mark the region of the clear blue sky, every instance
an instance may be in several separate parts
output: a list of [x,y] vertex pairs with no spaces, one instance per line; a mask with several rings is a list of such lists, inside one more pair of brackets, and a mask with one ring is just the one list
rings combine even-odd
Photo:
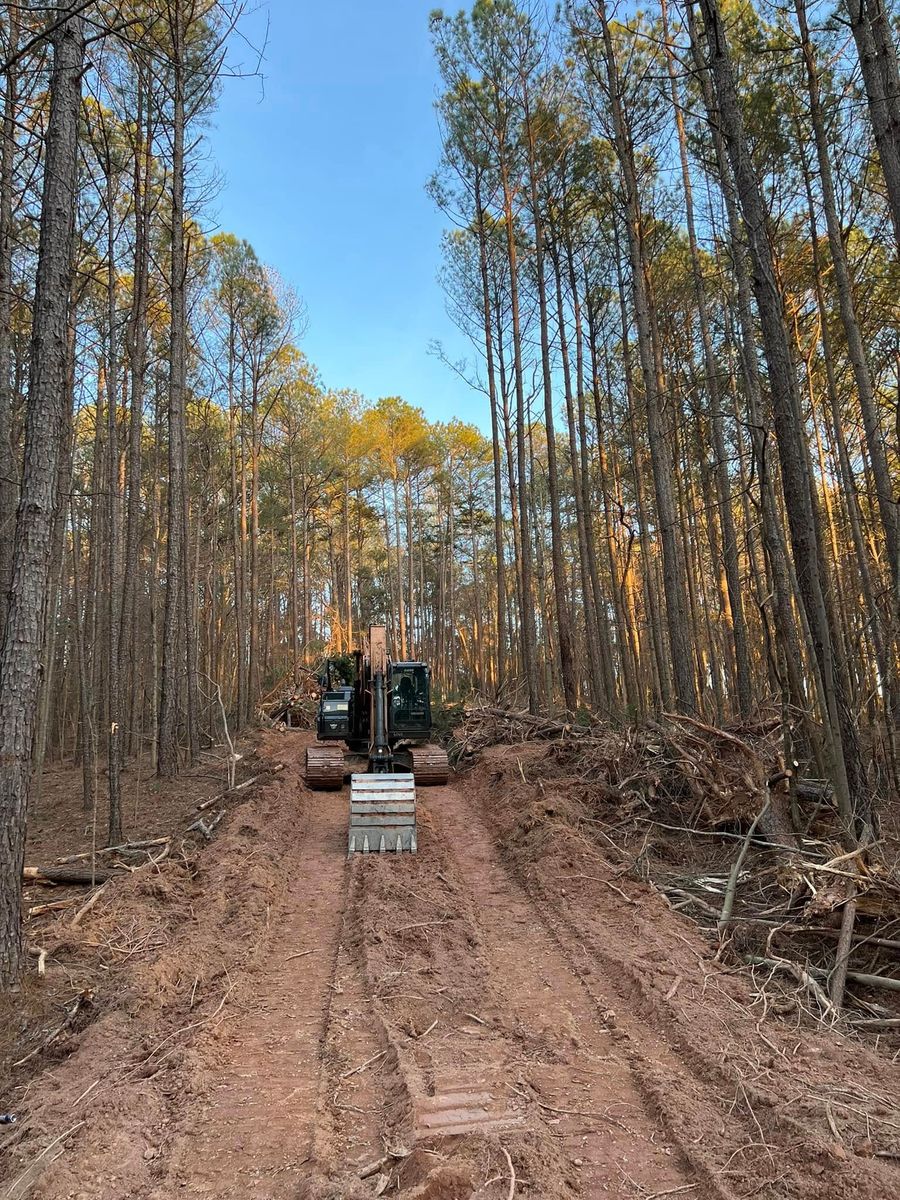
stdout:
[[[485,401],[428,352],[430,339],[440,339],[453,359],[472,356],[472,349],[447,316],[437,276],[443,219],[424,190],[439,161],[439,134],[433,105],[438,81],[430,46],[428,19],[434,0],[263,0],[242,26],[249,40],[260,46],[269,23],[262,79],[227,79],[209,136],[209,151],[225,180],[211,212],[221,227],[243,238],[303,296],[310,323],[302,347],[330,387],[354,387],[371,398],[396,393],[441,421],[456,416],[489,427]],[[246,69],[254,62],[250,49],[236,41],[231,56]]]

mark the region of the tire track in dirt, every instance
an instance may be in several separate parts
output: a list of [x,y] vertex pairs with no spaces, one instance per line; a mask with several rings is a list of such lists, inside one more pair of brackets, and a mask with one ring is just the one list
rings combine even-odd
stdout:
[[430,807],[438,839],[475,906],[492,989],[506,1004],[501,1019],[527,1040],[535,1039],[538,1054],[517,1076],[516,1085],[558,1137],[576,1171],[579,1189],[584,1196],[660,1193],[687,1186],[691,1180],[677,1146],[668,1141],[654,1112],[648,1109],[619,1048],[616,1032],[597,1008],[523,889],[504,869],[486,827],[459,790],[448,788]]
[[417,1196],[506,1196],[507,1172],[497,1151],[507,1146],[517,1164],[522,1194],[544,1197],[653,1195],[698,1184],[633,1079],[614,1030],[608,1027],[524,892],[495,857],[491,837],[466,800],[453,788],[421,789],[419,855],[387,863],[376,855],[359,862],[364,894],[366,964],[375,1004],[393,1040],[412,1101],[411,1132],[416,1151],[398,1169],[390,1187]]
[[[280,869],[290,882],[279,908],[267,915],[270,928],[264,962],[236,984],[235,1016],[223,1023],[218,1037],[201,1051],[201,1066],[193,1082],[202,1090],[182,1112],[181,1126],[168,1155],[166,1178],[150,1193],[158,1200],[171,1196],[176,1186],[186,1195],[273,1200],[294,1195],[297,1182],[313,1152],[322,1072],[321,1059],[333,992],[346,970],[340,936],[346,900],[345,842],[346,800],[342,795],[306,792],[302,785],[301,755],[306,741],[286,736],[283,743],[286,768],[276,783],[282,802],[298,804],[297,836],[282,848]],[[300,815],[301,796],[306,820]]]
[[[455,823],[457,837],[464,827],[478,831],[473,837],[478,846],[487,837],[488,849],[479,851],[525,896],[535,919],[556,946],[570,976],[575,976],[588,1003],[615,1033],[620,1058],[647,1113],[654,1113],[671,1146],[677,1149],[686,1168],[685,1180],[695,1181],[694,1196],[708,1195],[726,1200],[745,1194],[782,1198],[782,1192],[768,1190],[780,1183],[749,1085],[735,1094],[727,1088],[727,1078],[704,1059],[702,1053],[658,1033],[659,1012],[653,1024],[641,1020],[647,1010],[634,979],[589,933],[569,922],[564,914],[565,904],[553,904],[529,886],[489,834],[476,802],[469,801],[462,812],[451,807],[443,815]],[[732,1187],[744,1171],[729,1172],[736,1146],[756,1154],[760,1160],[750,1193]],[[788,1132],[785,1150],[802,1153],[802,1128]],[[760,1108],[763,1121],[772,1132],[769,1114]],[[765,1178],[771,1169],[774,1179]]]
[[[383,1157],[386,1146],[402,1144],[410,1107],[409,1095],[390,1036],[375,1007],[362,944],[360,915],[364,894],[357,858],[345,868],[348,885],[323,1042],[317,1107],[309,1166],[305,1173],[306,1187],[300,1195],[317,1195],[317,1189],[342,1188],[340,1194],[350,1196],[359,1184],[359,1171]],[[350,803],[344,795],[345,816]]]

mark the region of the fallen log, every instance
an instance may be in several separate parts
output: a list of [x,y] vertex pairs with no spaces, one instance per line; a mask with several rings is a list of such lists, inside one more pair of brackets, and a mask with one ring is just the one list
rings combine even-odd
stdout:
[[24,866],[22,878],[24,882],[43,884],[69,886],[90,886],[100,883],[104,883],[115,875],[121,873],[104,868],[91,869],[82,867],[62,866]]
[[891,977],[848,970],[846,974],[846,978],[864,986],[895,991],[900,991],[900,979]]
[[109,847],[104,847],[77,853],[60,858],[55,866],[73,863],[91,858],[92,854],[98,856],[111,855],[117,853],[135,853],[156,848],[170,841],[168,835],[154,838],[132,841]]

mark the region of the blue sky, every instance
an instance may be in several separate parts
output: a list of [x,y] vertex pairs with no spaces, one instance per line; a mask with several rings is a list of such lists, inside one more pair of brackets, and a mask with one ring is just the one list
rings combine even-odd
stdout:
[[[305,298],[310,322],[302,347],[330,387],[354,387],[371,398],[395,393],[423,408],[431,419],[460,418],[489,426],[485,401],[428,352],[430,339],[440,339],[453,359],[472,356],[471,347],[448,318],[437,279],[443,218],[425,192],[425,183],[439,162],[439,135],[433,104],[438,82],[429,40],[428,19],[434,0],[330,0],[263,0],[242,26],[250,42],[260,46],[269,25],[262,79],[228,79],[209,133],[211,156],[224,178],[211,214],[222,228],[250,241],[261,259],[274,267]],[[231,57],[248,69],[254,59],[250,49],[236,42]]]

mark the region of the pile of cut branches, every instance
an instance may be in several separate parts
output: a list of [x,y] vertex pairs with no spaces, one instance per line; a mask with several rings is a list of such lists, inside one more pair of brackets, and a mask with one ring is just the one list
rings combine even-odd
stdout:
[[584,780],[600,779],[625,802],[631,801],[657,809],[663,801],[673,806],[673,813],[691,826],[701,823],[711,828],[756,816],[774,787],[788,777],[779,754],[779,722],[772,720],[734,729],[718,729],[691,718],[669,714],[634,725],[580,724],[489,706],[469,706],[465,721],[455,735],[451,755],[457,763],[469,761],[489,745],[521,743],[536,740],[551,742],[553,755],[574,775]]
[[[758,981],[760,1004],[832,1021],[843,1002],[849,1023],[877,1031],[900,1029],[900,874],[881,842],[847,852],[828,785],[786,769],[781,752],[783,731],[778,717],[720,729],[683,715],[667,714],[632,725],[581,724],[485,705],[470,706],[451,747],[456,763],[471,761],[488,746],[546,742],[540,772],[562,771],[575,806],[567,809],[581,833],[602,837],[608,850],[612,835],[634,874],[652,883],[680,911],[711,931],[719,957],[750,966]],[[829,993],[845,909],[852,903],[855,916],[846,964],[849,990],[834,989],[837,1006]]]

